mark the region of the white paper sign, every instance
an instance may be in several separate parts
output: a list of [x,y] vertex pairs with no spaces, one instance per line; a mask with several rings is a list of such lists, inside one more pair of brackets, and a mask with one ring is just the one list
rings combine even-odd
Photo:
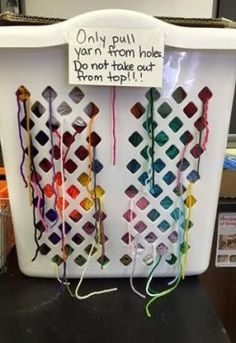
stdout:
[[162,87],[162,78],[164,51],[164,33],[157,29],[143,30],[136,29],[94,28],[79,27],[74,29],[70,32],[69,47],[69,84],[75,84],[121,86],[150,87]]
[[216,259],[216,266],[221,267],[236,267],[236,213],[223,212],[225,213],[219,213],[218,222],[217,248]]

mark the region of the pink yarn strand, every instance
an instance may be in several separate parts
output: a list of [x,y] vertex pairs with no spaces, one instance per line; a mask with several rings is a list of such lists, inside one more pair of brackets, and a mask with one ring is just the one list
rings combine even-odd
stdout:
[[112,88],[112,140],[113,138],[112,147],[112,162],[113,166],[116,165],[116,146],[117,142],[116,133],[116,111],[115,107],[116,101],[116,88],[114,85]]
[[209,131],[208,114],[208,99],[207,101],[203,103],[203,116],[202,114],[205,130],[205,135],[202,143],[202,147],[203,151],[205,151],[209,136]]

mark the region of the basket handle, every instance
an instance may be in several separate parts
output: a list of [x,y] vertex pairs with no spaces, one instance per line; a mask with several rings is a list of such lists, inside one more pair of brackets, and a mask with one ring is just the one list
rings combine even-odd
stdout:
[[160,29],[164,31],[165,35],[165,44],[172,47],[190,49],[236,50],[236,29],[206,28],[200,28],[184,27],[178,26],[164,22],[146,14],[127,10],[109,9],[111,10],[100,10],[86,13],[57,24],[42,26],[23,26],[15,28],[14,26],[10,27],[0,27],[0,47],[17,47],[24,48],[49,47],[68,44],[70,32],[73,28],[80,26],[87,27],[133,28],[134,29]]

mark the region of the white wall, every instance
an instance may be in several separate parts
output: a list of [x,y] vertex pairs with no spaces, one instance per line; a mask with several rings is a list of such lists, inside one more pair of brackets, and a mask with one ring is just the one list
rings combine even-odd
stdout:
[[26,14],[31,15],[58,17],[66,18],[74,16],[78,14],[93,10],[105,8],[117,8],[130,9],[147,13],[152,15],[161,16],[170,16],[193,17],[211,17],[213,12],[213,4],[214,0],[140,0],[69,0],[25,0],[25,6]]

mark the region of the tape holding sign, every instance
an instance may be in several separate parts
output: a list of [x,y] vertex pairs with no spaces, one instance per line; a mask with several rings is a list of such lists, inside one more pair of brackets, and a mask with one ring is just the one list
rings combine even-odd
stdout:
[[162,87],[162,79],[164,52],[164,33],[160,30],[156,29],[152,30],[97,28],[93,28],[79,27],[72,30],[70,34],[69,45],[69,84],[97,85],[116,86],[149,87]]

